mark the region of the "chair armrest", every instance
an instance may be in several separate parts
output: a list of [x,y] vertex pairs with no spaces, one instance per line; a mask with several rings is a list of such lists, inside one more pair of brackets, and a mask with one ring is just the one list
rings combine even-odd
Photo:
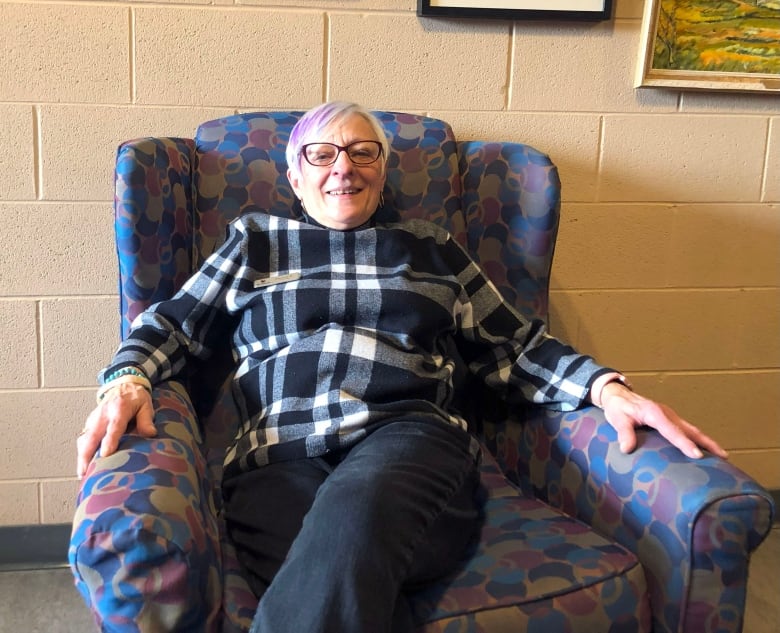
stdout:
[[180,383],[169,382],[154,389],[156,438],[146,439],[131,431],[123,437],[115,454],[93,460],[81,485],[69,550],[69,561],[79,590],[103,631],[160,630],[216,631],[222,596],[218,526],[204,458],[200,448],[200,435],[189,398]]
[[510,423],[497,428],[490,440],[509,476],[524,488],[636,553],[645,568],[653,613],[654,631],[707,631],[712,620],[730,623],[729,630],[741,631],[744,611],[748,563],[751,552],[763,541],[771,527],[774,509],[771,496],[745,473],[723,460],[710,455],[700,460],[690,460],[655,431],[639,430],[637,449],[627,456],[620,452],[616,441],[617,435],[598,408],[591,407],[571,413],[537,410],[519,425]]
[[121,324],[121,338],[126,337],[133,319],[151,304],[173,295],[192,273],[193,175],[194,140],[164,137],[138,139],[122,143],[117,150],[115,174],[115,231],[120,273],[119,285]]

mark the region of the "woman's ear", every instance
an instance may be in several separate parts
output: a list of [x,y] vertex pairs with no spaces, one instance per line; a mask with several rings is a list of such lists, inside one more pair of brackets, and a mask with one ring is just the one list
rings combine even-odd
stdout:
[[288,168],[287,173],[287,177],[296,196],[299,200],[301,197],[299,185],[299,177],[294,174],[291,169]]

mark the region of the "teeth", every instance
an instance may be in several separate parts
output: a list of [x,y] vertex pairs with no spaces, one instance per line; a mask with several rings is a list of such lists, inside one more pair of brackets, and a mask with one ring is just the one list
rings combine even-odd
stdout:
[[348,189],[344,190],[333,190],[329,192],[329,194],[334,195],[344,195],[353,194],[358,192],[358,190],[354,189]]

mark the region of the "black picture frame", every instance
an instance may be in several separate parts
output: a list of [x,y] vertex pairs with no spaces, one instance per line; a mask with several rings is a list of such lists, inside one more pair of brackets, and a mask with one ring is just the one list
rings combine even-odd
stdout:
[[[612,0],[601,0],[595,3],[593,9],[572,9],[567,7],[584,4],[575,0],[559,0],[560,8],[530,8],[542,5],[556,5],[556,0],[541,2],[537,0],[518,0],[495,2],[491,8],[489,0],[472,0],[468,2],[452,0],[433,0],[418,0],[417,15],[423,17],[437,17],[516,20],[558,20],[601,21],[610,20],[612,11]],[[512,8],[504,8],[504,5],[513,5]]]

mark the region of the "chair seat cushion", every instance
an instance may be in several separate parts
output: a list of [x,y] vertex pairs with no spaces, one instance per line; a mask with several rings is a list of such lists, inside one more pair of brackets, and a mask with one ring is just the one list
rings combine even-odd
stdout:
[[535,499],[526,497],[504,478],[488,452],[482,467],[482,481],[486,488],[485,520],[476,549],[451,578],[414,594],[412,598],[413,609],[420,633],[481,632],[492,633],[532,631],[561,633],[602,631],[634,633],[652,629],[644,572],[636,557],[626,549],[601,537],[588,526]]
[[[526,497],[504,477],[491,455],[486,452],[480,472],[486,495],[484,523],[478,541],[465,558],[463,567],[449,578],[410,596],[418,633],[519,633],[523,632],[590,633],[594,631],[636,633],[650,631],[650,612],[643,569],[634,555],[624,548],[601,537],[588,526],[535,499]],[[242,579],[234,560],[225,560],[225,632],[247,631],[256,602]]]

